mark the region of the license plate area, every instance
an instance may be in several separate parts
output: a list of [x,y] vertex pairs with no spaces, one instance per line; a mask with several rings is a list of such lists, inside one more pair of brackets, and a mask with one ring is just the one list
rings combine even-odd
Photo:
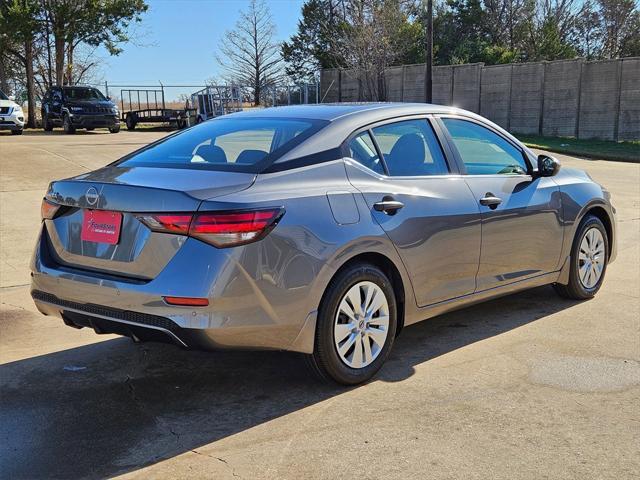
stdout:
[[81,240],[86,241],[116,245],[119,241],[120,233],[122,222],[122,213],[118,212],[97,210],[83,210],[83,220],[81,232]]

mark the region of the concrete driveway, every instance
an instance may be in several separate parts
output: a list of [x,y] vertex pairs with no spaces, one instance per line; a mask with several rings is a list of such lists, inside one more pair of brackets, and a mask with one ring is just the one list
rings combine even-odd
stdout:
[[38,227],[40,200],[50,180],[92,170],[166,134],[161,132],[82,133],[70,137],[57,131],[51,134],[0,135],[0,296],[0,478],[96,478],[122,475],[126,478],[439,478],[464,479],[571,478],[636,478],[640,464],[640,165],[560,157],[565,165],[582,167],[611,190],[619,213],[619,259],[609,268],[603,289],[594,300],[580,303],[559,299],[548,286],[455,312],[405,329],[381,374],[370,384],[352,389],[323,385],[312,378],[297,355],[277,352],[189,352],[165,345],[135,345],[127,339],[64,327],[61,321],[37,314],[28,294],[28,263]]

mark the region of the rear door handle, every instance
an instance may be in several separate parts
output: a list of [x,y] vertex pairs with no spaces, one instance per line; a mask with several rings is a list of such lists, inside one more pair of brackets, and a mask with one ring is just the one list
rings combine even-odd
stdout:
[[389,196],[385,196],[381,201],[374,203],[373,207],[377,211],[383,212],[389,215],[393,215],[400,209],[404,207],[403,203],[394,199],[393,197]]
[[487,194],[486,192],[485,197],[484,197],[479,200],[479,203],[484,206],[488,206],[489,208],[494,209],[500,204],[502,203],[502,199],[489,192]]

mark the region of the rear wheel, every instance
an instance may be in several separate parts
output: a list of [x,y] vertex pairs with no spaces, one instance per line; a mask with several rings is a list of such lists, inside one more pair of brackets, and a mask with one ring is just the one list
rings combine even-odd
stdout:
[[388,356],[394,341],[397,325],[397,308],[394,293],[389,280],[383,272],[375,266],[367,264],[354,264],[341,272],[334,278],[326,291],[319,309],[316,331],[314,352],[307,357],[312,367],[321,377],[346,385],[353,385],[365,382],[376,374]]
[[118,124],[114,126],[109,128],[109,132],[112,133],[118,133],[120,130],[120,125]]
[[23,133],[23,129],[18,129],[20,130],[13,130],[11,131],[12,135],[22,135]]
[[561,296],[572,299],[580,300],[592,298],[600,288],[604,279],[608,260],[608,238],[606,229],[600,219],[592,215],[587,215],[580,224],[573,242],[571,253],[571,261],[568,285],[555,284],[555,289]]
[[127,115],[125,122],[128,130],[134,130],[136,127],[137,122],[134,116],[134,115],[129,114],[131,115]]
[[69,134],[73,134],[76,130],[74,126],[72,125],[71,120],[68,114],[65,114],[63,118],[63,128],[65,133]]

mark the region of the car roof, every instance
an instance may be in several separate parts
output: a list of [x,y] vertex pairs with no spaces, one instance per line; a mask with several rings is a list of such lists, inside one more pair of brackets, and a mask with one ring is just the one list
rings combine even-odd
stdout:
[[440,105],[421,103],[377,102],[354,102],[350,103],[330,103],[297,105],[250,109],[231,115],[239,117],[256,117],[312,119],[334,121],[347,116],[352,117],[366,117],[370,115],[377,117],[381,114],[392,117],[407,114],[421,114],[451,112],[458,110],[454,108]]

